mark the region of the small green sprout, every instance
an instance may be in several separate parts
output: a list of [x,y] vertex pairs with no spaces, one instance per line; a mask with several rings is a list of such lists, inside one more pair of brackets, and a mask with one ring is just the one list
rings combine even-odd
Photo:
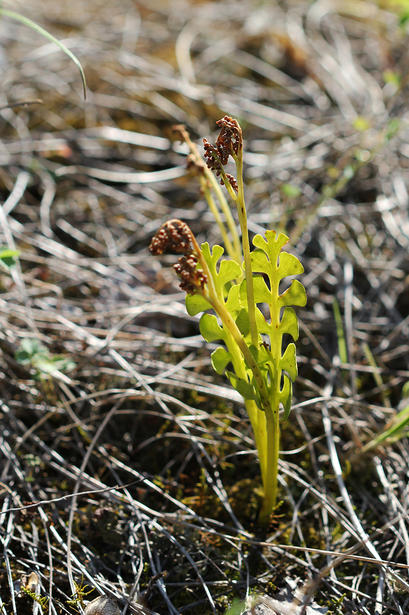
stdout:
[[87,595],[88,596],[94,592],[94,588],[91,587],[84,582],[83,576],[80,583],[77,583],[74,579],[75,592],[72,596],[70,600],[67,600],[67,604],[76,607],[80,606],[83,610],[85,606],[84,599]]
[[36,339],[27,338],[23,339],[16,353],[16,359],[19,364],[31,366],[35,369],[35,377],[40,380],[44,380],[54,376],[57,376],[59,372],[67,372],[75,369],[75,363],[68,358],[61,355],[54,355],[50,354],[45,346]]
[[225,613],[225,615],[242,615],[242,614],[246,607],[245,602],[238,599],[235,599]]
[[22,586],[21,588],[22,592],[28,596],[35,602],[39,605],[43,613],[45,613],[46,612],[48,608],[49,598],[45,596],[41,596],[41,594],[36,593],[33,591],[28,587]]
[[[264,499],[260,514],[260,522],[267,522],[276,504],[280,433],[280,420],[287,420],[291,409],[292,386],[297,374],[295,342],[298,338],[298,322],[293,306],[304,306],[306,302],[305,288],[294,276],[303,273],[303,267],[295,256],[283,250],[288,241],[287,235],[270,230],[253,238],[251,248],[248,233],[243,178],[243,142],[241,129],[236,120],[226,116],[217,122],[221,130],[215,146],[204,140],[207,168],[218,176],[236,206],[240,225],[243,260],[237,258],[237,252],[231,257],[224,257],[224,248],[217,244],[211,248],[207,242],[199,246],[190,228],[180,220],[171,220],[162,225],[151,242],[150,249],[153,254],[173,253],[182,254],[174,268],[181,281],[181,289],[187,292],[186,307],[191,316],[204,312],[200,320],[200,331],[206,341],[221,343],[211,356],[213,367],[218,374],[225,373],[232,385],[243,397],[251,423],[258,452],[264,493]],[[237,178],[225,172],[224,167],[231,155],[236,166]],[[282,281],[287,278],[291,280],[285,290],[281,289]]]
[[289,183],[283,183],[280,188],[280,193],[281,191],[282,196],[288,199],[294,199],[300,196],[301,194],[301,190],[299,187]]
[[4,269],[10,269],[16,262],[16,260],[20,254],[19,250],[10,249],[6,247],[0,247],[0,262]]

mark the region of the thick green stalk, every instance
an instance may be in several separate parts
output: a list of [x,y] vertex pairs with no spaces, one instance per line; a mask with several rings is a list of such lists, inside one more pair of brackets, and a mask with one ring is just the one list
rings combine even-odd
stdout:
[[266,453],[267,449],[267,443],[264,419],[264,414],[259,408],[254,400],[244,400],[247,413],[249,417],[254,436],[258,456],[263,488],[265,488],[266,472],[266,461],[267,457]]
[[[281,336],[273,335],[269,335],[270,341],[270,350],[272,366],[270,370],[271,386],[272,395],[270,401],[270,408],[265,412],[267,437],[266,470],[264,489],[264,500],[262,509],[260,513],[260,522],[266,522],[276,504],[277,496],[278,463],[279,459],[280,433],[280,418],[279,418],[281,370],[279,368],[281,356]],[[271,289],[270,289],[272,300],[269,304],[270,317],[270,321],[274,328],[274,332],[278,330],[280,323],[280,307],[276,300],[279,295],[279,283],[278,279],[270,278]],[[277,262],[274,267],[278,267]]]
[[265,467],[264,475],[262,474],[264,493],[264,498],[262,508],[259,517],[260,522],[266,523],[276,504],[277,498],[278,465],[279,457],[280,433],[278,406],[275,409],[272,404],[271,408],[265,411],[266,454]]

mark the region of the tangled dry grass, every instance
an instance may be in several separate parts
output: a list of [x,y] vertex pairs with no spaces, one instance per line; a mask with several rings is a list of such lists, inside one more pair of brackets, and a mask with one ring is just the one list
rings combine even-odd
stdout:
[[[0,161],[1,245],[21,251],[17,263],[1,272],[0,537],[4,558],[0,568],[0,613],[82,613],[85,601],[103,594],[118,601],[121,613],[224,613],[233,598],[244,599],[249,592],[272,595],[289,581],[310,582],[310,598],[333,613],[404,614],[409,608],[408,464],[409,446],[406,438],[368,456],[359,455],[362,445],[389,422],[402,402],[402,387],[408,379],[409,277],[407,35],[385,3],[287,0],[283,2],[155,0],[53,3],[36,0],[17,8],[59,37],[80,57],[88,79],[88,101],[82,102],[78,71],[61,52],[22,26],[5,20],[1,24],[2,95]],[[218,241],[217,229],[185,167],[186,149],[170,139],[172,124],[185,123],[195,139],[215,134],[214,122],[226,112],[239,118],[245,130],[250,231],[285,227],[306,270],[303,281],[309,298],[302,320],[299,374],[294,408],[284,435],[281,468],[282,505],[266,534],[257,529],[257,465],[250,431],[239,397],[209,369],[208,348],[201,342],[196,321],[188,317],[174,275],[147,253],[152,234],[168,217],[185,219],[201,240]],[[45,378],[38,365],[18,362],[18,351],[26,339],[38,339],[52,358],[59,354],[75,362],[74,370],[56,369],[52,378]],[[337,331],[335,300],[343,320]],[[43,102],[25,106],[8,106],[39,99]]]

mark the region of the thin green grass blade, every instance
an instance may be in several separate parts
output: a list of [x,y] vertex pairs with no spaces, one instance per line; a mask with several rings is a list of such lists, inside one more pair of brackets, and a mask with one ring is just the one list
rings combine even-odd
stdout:
[[338,301],[334,297],[333,306],[333,310],[336,327],[337,336],[338,344],[338,350],[341,363],[348,363],[348,357],[347,348],[344,330],[343,326],[341,313]]
[[17,21],[29,27],[50,41],[56,44],[76,65],[79,69],[82,81],[84,99],[86,99],[86,91],[87,87],[85,75],[83,69],[79,60],[65,45],[46,30],[30,19],[16,12],[6,9],[0,8],[0,16],[8,17]]
[[384,389],[384,384],[374,357],[372,352],[369,347],[369,345],[365,343],[363,346],[364,352],[366,356],[368,362],[370,366],[374,369],[373,373],[373,377],[380,391],[384,405],[390,408],[391,404],[388,395]]
[[408,435],[408,430],[404,428],[409,424],[409,405],[402,409],[393,420],[393,424],[388,428],[368,443],[366,445],[363,449],[365,452],[383,444],[389,444],[398,440]]

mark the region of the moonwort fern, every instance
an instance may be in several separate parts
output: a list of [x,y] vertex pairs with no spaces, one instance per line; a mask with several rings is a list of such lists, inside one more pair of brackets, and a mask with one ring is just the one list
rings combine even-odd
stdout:
[[[170,220],[160,228],[150,244],[152,253],[176,252],[182,254],[174,268],[181,279],[181,288],[187,292],[186,305],[188,313],[193,316],[202,313],[199,330],[206,341],[219,343],[211,358],[213,367],[218,374],[226,374],[232,385],[243,397],[253,430],[259,458],[264,494],[263,504],[260,513],[260,522],[266,522],[276,503],[280,434],[280,420],[286,420],[291,410],[292,385],[297,375],[295,342],[298,338],[298,322],[293,306],[303,306],[306,302],[305,289],[297,279],[292,279],[285,290],[281,289],[282,281],[302,273],[304,268],[295,256],[283,250],[288,241],[286,234],[266,230],[265,237],[259,234],[254,237],[251,249],[248,234],[242,175],[242,140],[240,127],[234,119],[226,117],[218,122],[222,129],[215,146],[205,142],[205,155],[209,169],[218,175],[237,207],[241,233],[242,259],[237,257],[237,251],[225,258],[223,247],[216,245],[211,249],[207,242],[199,246],[190,228],[180,220]],[[224,172],[224,167],[230,155],[234,158],[237,170],[237,180]]]

